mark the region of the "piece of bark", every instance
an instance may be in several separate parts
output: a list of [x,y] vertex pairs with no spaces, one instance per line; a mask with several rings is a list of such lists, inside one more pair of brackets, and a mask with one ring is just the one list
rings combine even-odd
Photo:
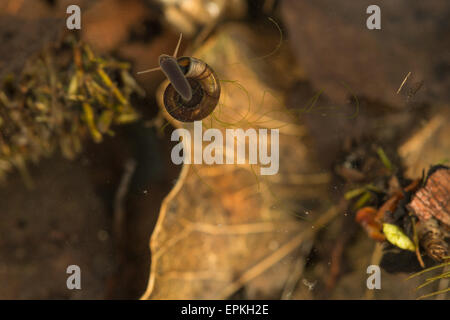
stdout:
[[427,179],[425,186],[418,190],[410,202],[409,206],[419,218],[421,220],[428,220],[433,217],[450,227],[450,169],[443,166],[435,169]]

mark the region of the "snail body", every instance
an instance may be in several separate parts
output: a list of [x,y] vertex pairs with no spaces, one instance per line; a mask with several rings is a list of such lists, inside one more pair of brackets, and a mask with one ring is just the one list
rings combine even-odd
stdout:
[[174,57],[166,55],[161,55],[159,59],[161,69],[166,76],[169,81],[174,88],[183,99],[184,100],[188,101],[192,99],[192,89],[189,84],[182,70],[178,64],[178,61]]
[[200,59],[185,56],[176,58],[177,53],[181,40],[181,35],[173,56],[164,54],[159,57],[159,67],[138,73],[138,74],[160,70],[165,74],[170,83],[165,89],[163,99],[165,108],[170,115],[177,120],[184,122],[191,122],[204,119],[213,112],[219,101],[221,89],[219,80],[213,69]]

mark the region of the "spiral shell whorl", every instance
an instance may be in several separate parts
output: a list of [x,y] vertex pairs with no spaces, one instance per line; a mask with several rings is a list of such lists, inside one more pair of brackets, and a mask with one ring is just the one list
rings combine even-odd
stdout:
[[219,100],[221,90],[219,80],[213,70],[204,62],[198,59],[187,57],[180,57],[177,60],[187,79],[192,89],[192,99],[188,101],[183,100],[170,83],[164,91],[164,104],[169,114],[176,119],[183,122],[191,122],[203,119],[212,113],[216,106]]

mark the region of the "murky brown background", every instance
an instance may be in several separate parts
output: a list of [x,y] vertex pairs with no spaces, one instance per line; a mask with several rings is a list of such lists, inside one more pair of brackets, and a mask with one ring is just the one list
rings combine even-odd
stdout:
[[[374,1],[310,1],[280,0],[186,1],[178,7],[166,1],[120,0],[70,1],[0,0],[0,78],[10,74],[18,75],[27,61],[68,32],[65,27],[66,6],[77,3],[82,9],[81,39],[90,45],[95,53],[131,63],[133,73],[156,66],[160,53],[172,53],[181,31],[184,35],[181,51],[196,55],[211,65],[223,80],[238,81],[251,98],[251,115],[265,115],[272,126],[280,126],[280,174],[256,182],[250,168],[222,166],[197,166],[184,177],[179,192],[163,203],[179,178],[181,167],[172,164],[170,133],[180,124],[161,116],[160,87],[165,77],[159,72],[135,77],[147,95],[131,101],[142,117],[138,122],[113,128],[115,135],[98,144],[86,139],[81,154],[74,160],[64,159],[59,153],[27,166],[34,186],[28,189],[18,171],[12,171],[0,188],[0,299],[131,299],[144,298],[337,299],[413,299],[421,295],[413,290],[423,279],[405,280],[410,273],[418,270],[416,261],[410,257],[388,261],[382,272],[382,290],[366,291],[366,266],[382,262],[374,243],[354,221],[354,213],[342,197],[349,187],[335,171],[355,149],[380,145],[408,178],[416,178],[431,165],[450,159],[449,128],[450,6],[447,1],[382,1],[382,30],[366,29],[366,8]],[[232,117],[246,108],[247,95],[230,84],[224,84],[223,115]],[[82,272],[82,290],[69,291],[66,287],[66,267],[72,264],[80,265]],[[273,110],[300,110],[320,91],[320,109],[291,118],[288,113]],[[129,185],[119,203],[117,194],[130,163],[134,163]],[[118,231],[114,225],[120,205],[125,212]],[[152,251],[156,258],[151,260],[149,243],[159,216],[158,229],[154,236]],[[395,93],[409,71],[413,73],[400,93]],[[356,114],[354,100],[355,95],[359,101]],[[262,92],[270,92],[262,101]],[[324,225],[315,224],[322,217]],[[231,227],[223,232],[222,224]],[[151,269],[153,275],[147,288]]]

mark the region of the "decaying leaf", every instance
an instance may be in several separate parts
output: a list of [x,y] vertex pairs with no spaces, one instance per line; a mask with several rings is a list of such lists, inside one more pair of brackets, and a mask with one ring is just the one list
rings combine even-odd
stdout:
[[[308,137],[301,123],[301,115],[293,115],[284,108],[282,91],[290,85],[293,69],[283,48],[279,53],[283,58],[256,59],[272,50],[279,39],[278,32],[263,31],[235,25],[228,25],[193,55],[207,62],[216,72],[221,80],[222,96],[218,106],[212,115],[203,120],[204,129],[212,127],[223,131],[227,128],[280,128],[279,145],[280,161],[278,175],[260,176],[259,167],[246,164],[234,165],[184,165],[180,176],[174,188],[163,202],[158,221],[150,241],[152,257],[149,285],[142,299],[219,299],[228,298],[240,291],[248,298],[279,298],[286,287],[291,287],[301,280],[301,272],[305,257],[310,249],[315,232],[335,216],[337,210],[323,199],[330,176],[318,166],[315,156],[307,147]],[[175,126],[192,130],[192,124],[181,123],[168,118]],[[159,91],[160,106],[163,111],[161,96],[166,84]],[[261,44],[266,44],[269,48],[261,48]],[[297,275],[293,280],[290,274]]]
[[399,147],[398,152],[401,157],[406,169],[405,175],[410,178],[418,178],[422,176],[423,171],[436,164],[446,164],[450,159],[450,139],[447,138],[450,136],[450,114],[447,107],[441,107],[424,126],[418,125],[418,128],[412,128],[412,134],[408,140]]

